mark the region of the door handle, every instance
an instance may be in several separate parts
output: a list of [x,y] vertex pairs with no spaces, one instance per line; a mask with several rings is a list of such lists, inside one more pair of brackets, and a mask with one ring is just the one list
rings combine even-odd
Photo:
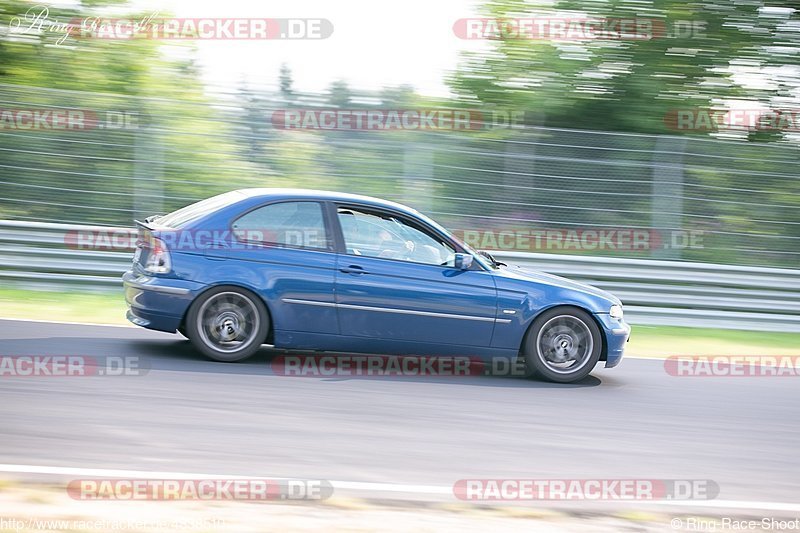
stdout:
[[358,275],[365,274],[369,273],[362,267],[357,265],[348,265],[350,266],[339,268],[340,272],[345,273]]

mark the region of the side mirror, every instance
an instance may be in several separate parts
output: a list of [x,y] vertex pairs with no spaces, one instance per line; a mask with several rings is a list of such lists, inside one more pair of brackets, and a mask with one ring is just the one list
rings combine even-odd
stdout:
[[461,270],[466,270],[470,269],[474,259],[472,255],[468,254],[456,253],[454,260],[454,268]]

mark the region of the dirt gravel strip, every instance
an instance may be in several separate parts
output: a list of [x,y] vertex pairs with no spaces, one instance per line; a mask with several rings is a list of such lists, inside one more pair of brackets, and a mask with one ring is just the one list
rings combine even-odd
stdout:
[[639,511],[587,512],[451,503],[430,503],[403,501],[333,498],[320,502],[263,502],[253,503],[234,501],[81,501],[70,498],[63,485],[23,483],[3,480],[0,484],[0,531],[17,533],[45,531],[74,532],[108,531],[135,532],[189,531],[198,533],[227,532],[243,533],[278,530],[295,531],[316,531],[322,529],[359,532],[374,531],[404,532],[409,531],[467,531],[607,532],[632,531],[642,532],[695,531],[704,524],[707,530],[713,523],[719,531],[724,520],[748,522],[750,531],[778,530],[777,519],[788,523],[791,518],[722,515],[712,516],[643,512]]

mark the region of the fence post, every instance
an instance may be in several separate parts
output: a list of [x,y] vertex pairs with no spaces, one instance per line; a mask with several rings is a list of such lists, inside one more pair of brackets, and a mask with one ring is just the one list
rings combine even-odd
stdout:
[[527,187],[535,186],[535,178],[529,175],[535,173],[536,159],[536,145],[528,141],[534,137],[526,130],[512,130],[511,135],[506,139],[503,157],[503,172],[501,180],[502,188],[501,196],[504,201],[524,201],[525,195],[521,192],[525,189],[514,188],[522,184]]
[[678,247],[673,247],[673,230],[683,230],[683,200],[684,166],[683,159],[688,139],[672,136],[659,136],[655,144],[655,148],[652,159],[652,188],[651,211],[652,230],[659,232],[661,239],[661,247],[652,247],[651,258],[681,260],[682,250]]
[[162,172],[163,174],[163,148],[156,130],[148,125],[139,125],[134,134],[133,191],[134,197],[133,208],[135,220],[141,220],[153,214],[164,214]]
[[422,212],[431,212],[433,191],[431,178],[433,177],[433,150],[431,146],[414,143],[407,143],[404,148],[403,170],[404,180],[402,194],[403,202]]

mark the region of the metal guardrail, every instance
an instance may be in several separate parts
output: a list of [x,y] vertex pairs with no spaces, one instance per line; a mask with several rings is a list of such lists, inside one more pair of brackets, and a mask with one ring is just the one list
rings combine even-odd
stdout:
[[[495,252],[498,259],[592,284],[614,293],[624,302],[627,320],[634,324],[668,325],[773,331],[800,331],[800,270],[735,266],[713,264],[515,252]],[[9,282],[41,285],[103,287],[112,290],[120,286],[120,276],[131,264],[131,250],[109,251],[77,249],[70,245],[70,236],[78,232],[101,231],[122,235],[135,233],[134,229],[18,221],[0,221],[0,279]]]
[[587,283],[612,292],[623,301],[627,320],[633,324],[666,325],[752,330],[800,332],[800,270],[736,266],[700,263],[511,252],[499,252],[494,254],[497,258]]
[[[295,186],[300,175],[304,185],[380,197],[413,207],[451,228],[478,232],[482,237],[523,230],[589,233],[633,230],[647,234],[646,246],[626,246],[624,257],[797,268],[800,263],[800,238],[796,163],[800,158],[800,144],[788,142],[745,142],[700,135],[667,135],[544,127],[540,110],[523,110],[526,124],[510,124],[501,110],[479,107],[468,110],[486,119],[485,129],[418,128],[412,131],[361,131],[336,128],[307,131],[298,145],[297,131],[286,130],[280,119],[288,109],[310,113],[335,108],[328,93],[284,94],[276,86],[217,91],[210,86],[201,99],[176,99],[90,92],[0,83],[0,101],[8,110],[75,111],[95,115],[97,125],[76,131],[0,128],[0,218],[79,224],[128,225],[132,219],[168,212],[232,188]],[[408,105],[384,91],[352,94],[350,110],[402,109]],[[426,99],[426,111],[462,107],[457,101]],[[513,248],[519,251],[551,251],[555,248]],[[615,245],[599,244],[607,252]]]

